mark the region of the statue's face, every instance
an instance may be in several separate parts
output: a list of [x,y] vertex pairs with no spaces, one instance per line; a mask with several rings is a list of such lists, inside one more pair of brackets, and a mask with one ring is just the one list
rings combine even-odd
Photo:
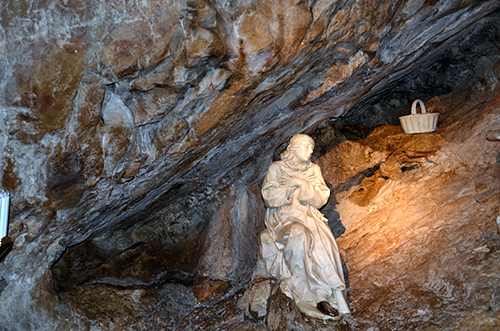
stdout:
[[298,147],[294,150],[294,154],[295,158],[302,162],[308,162],[310,159],[313,152],[314,146],[308,141],[305,140],[301,141]]

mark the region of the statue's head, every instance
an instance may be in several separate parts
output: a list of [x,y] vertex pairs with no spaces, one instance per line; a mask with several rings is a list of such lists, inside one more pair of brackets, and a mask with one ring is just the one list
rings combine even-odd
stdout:
[[292,137],[286,150],[286,151],[281,154],[281,160],[285,161],[290,160],[297,158],[301,161],[305,162],[310,163],[310,158],[315,145],[314,141],[310,136],[303,134],[297,134]]

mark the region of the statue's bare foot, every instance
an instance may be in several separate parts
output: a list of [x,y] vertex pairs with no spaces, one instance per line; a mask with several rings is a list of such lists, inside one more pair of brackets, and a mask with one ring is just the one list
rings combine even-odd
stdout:
[[319,311],[326,315],[334,317],[339,316],[339,314],[338,310],[334,308],[326,301],[321,301],[323,302],[318,303],[316,307]]

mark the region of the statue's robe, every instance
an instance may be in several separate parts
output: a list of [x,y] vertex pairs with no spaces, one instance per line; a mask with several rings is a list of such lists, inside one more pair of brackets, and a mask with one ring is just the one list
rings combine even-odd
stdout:
[[[294,299],[301,311],[310,316],[321,318],[330,318],[317,310],[316,306],[319,302],[327,301],[338,310],[341,315],[351,314],[344,295],[345,284],[340,256],[334,237],[327,223],[328,221],[319,210],[328,200],[330,192],[323,179],[319,166],[313,163],[305,164],[299,169],[293,167],[288,161],[276,161],[269,168],[262,189],[262,193],[267,209],[265,220],[266,228],[260,235],[260,250],[262,258],[269,273],[282,281],[281,287],[285,294]],[[300,188],[283,186],[279,184],[280,179],[292,176],[302,178],[308,183]]]

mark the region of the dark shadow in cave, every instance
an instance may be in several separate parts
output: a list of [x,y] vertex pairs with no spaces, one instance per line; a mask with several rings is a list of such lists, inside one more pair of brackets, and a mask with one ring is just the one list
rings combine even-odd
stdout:
[[55,291],[59,293],[72,291],[83,285],[96,284],[105,284],[113,286],[134,287],[159,287],[168,283],[192,286],[198,282],[198,262],[203,252],[206,238],[208,221],[214,214],[218,206],[214,201],[214,195],[211,189],[195,183],[187,183],[174,187],[162,196],[146,210],[122,222],[119,227],[97,233],[77,245],[69,247],[51,267]]
[[[327,123],[345,140],[359,140],[367,137],[376,127],[389,124],[400,126],[399,117],[410,114],[411,105],[416,98],[426,102],[434,97],[446,95],[469,86],[476,89],[495,84],[499,81],[500,67],[500,10],[491,13],[485,23],[471,27],[466,36],[445,49],[430,60],[428,65],[421,66],[400,79],[393,82],[382,90],[359,101],[346,115],[336,118],[331,118]],[[323,154],[334,148],[338,143],[327,144]]]
[[330,197],[327,203],[321,210],[321,211],[328,220],[328,224],[335,238],[337,238],[344,234],[346,229],[345,229],[340,218],[340,215],[336,209],[337,200],[335,196],[336,192],[333,187],[332,184],[325,180],[325,182],[329,188],[331,192]]

